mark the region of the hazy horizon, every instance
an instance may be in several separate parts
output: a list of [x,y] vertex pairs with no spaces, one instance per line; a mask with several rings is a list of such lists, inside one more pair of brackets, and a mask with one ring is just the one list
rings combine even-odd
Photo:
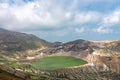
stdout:
[[79,39],[90,40],[95,41],[114,40],[119,40],[120,38],[120,0],[60,0],[62,1],[54,0],[7,0],[0,0],[0,28],[4,28],[10,30],[32,34],[33,34],[42,39],[44,39],[51,42],[59,41],[64,42],[71,41]]

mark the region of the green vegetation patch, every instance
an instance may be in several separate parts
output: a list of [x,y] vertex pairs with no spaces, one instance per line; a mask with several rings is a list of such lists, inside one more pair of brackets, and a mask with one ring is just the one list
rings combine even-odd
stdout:
[[51,57],[47,57],[42,59],[38,61],[33,63],[34,66],[40,69],[51,70],[57,69],[70,67],[83,65],[87,63],[87,62],[80,59],[74,58],[75,57],[63,56],[53,56]]

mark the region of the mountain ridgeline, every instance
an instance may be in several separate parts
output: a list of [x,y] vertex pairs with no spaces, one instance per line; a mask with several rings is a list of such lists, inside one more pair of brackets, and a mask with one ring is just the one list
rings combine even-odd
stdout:
[[51,43],[45,40],[39,38],[32,34],[28,34],[24,33],[16,32],[8,30],[7,30],[0,28],[0,52],[11,51],[24,51],[30,49],[28,50],[33,49],[42,48],[44,47],[45,49],[39,52],[49,53],[47,54],[52,54],[57,53],[62,51],[67,52],[76,52],[83,53],[81,52],[85,53],[87,50],[90,54],[91,53],[96,49],[106,49],[106,48],[113,51],[118,51],[119,53],[120,49],[120,40],[112,41],[99,41],[101,42],[90,41],[79,39],[80,40],[71,41],[66,43],[58,42]]
[[42,39],[40,39],[34,35],[30,34],[28,34],[17,32],[7,30],[0,28],[0,52],[9,51],[22,51],[30,49],[35,49],[45,47],[51,46],[49,45],[52,44]]
[[50,54],[51,53],[52,54],[60,52],[75,52],[72,54],[76,54],[74,53],[76,52],[82,53],[83,50],[83,52],[87,52],[91,53],[95,51],[96,50],[106,50],[120,52],[120,40],[106,41],[98,41],[100,42],[94,41],[89,41],[80,39],[78,40],[72,41],[65,43],[62,44],[62,43],[58,45],[55,47],[49,48],[42,50],[42,52]]
[[[8,80],[1,76],[2,75],[13,78],[9,80],[44,80],[120,80],[120,40],[108,41],[98,41],[100,42],[95,41],[91,41],[79,39],[80,40],[71,41],[66,43],[58,42],[51,43],[42,39],[39,38],[34,35],[11,31],[3,29],[0,28],[0,76],[0,80],[2,77],[2,80]],[[85,61],[85,65],[81,65],[75,66],[67,67],[66,68],[67,62],[63,62],[64,61],[66,61],[66,59],[70,60],[72,59],[67,57],[69,57],[76,58]],[[61,59],[62,59],[62,62],[61,62],[62,66],[65,66],[65,68],[62,68],[53,70],[47,70],[50,66],[50,69],[51,69],[51,66],[55,65],[55,69],[57,67],[61,67],[61,66],[58,61],[61,61]],[[22,54],[16,54],[16,52],[11,52],[15,55],[10,55],[12,56],[1,54],[4,53],[10,52],[13,51],[25,51],[20,53]],[[47,67],[46,71],[45,69],[40,69],[34,66],[38,66],[40,68],[40,66],[44,68],[45,66]],[[67,63],[70,63],[76,63],[75,59],[74,62],[71,61]],[[58,60],[59,57],[63,57],[62,58]],[[43,60],[41,59],[45,59],[45,61]],[[11,74],[13,75],[15,76],[11,76]],[[36,62],[38,63],[33,63]],[[7,73],[8,75],[5,74]]]

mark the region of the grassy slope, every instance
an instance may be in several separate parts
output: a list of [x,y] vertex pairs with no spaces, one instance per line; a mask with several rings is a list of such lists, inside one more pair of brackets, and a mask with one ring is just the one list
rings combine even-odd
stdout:
[[[3,52],[4,54],[4,51],[8,51],[10,54],[15,52],[16,51],[23,51],[31,49],[35,49],[44,47],[48,47],[53,44],[46,41],[35,36],[36,35],[22,33],[18,32],[11,31],[3,29],[0,28],[0,41],[1,39],[0,46],[0,53]],[[7,47],[2,47],[5,46]]]
[[56,69],[69,67],[82,65],[88,63],[80,59],[72,58],[74,57],[62,56],[53,56],[55,57],[50,57],[44,58],[32,64],[36,67],[42,69],[51,70]]

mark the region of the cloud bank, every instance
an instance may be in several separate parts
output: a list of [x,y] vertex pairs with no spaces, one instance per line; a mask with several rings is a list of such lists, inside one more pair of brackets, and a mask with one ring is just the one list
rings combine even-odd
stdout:
[[120,1],[118,0],[114,1],[116,0],[60,0],[62,1],[54,0],[1,0],[0,3],[0,27],[12,30],[29,32],[37,34],[37,32],[38,32],[45,35],[46,31],[51,32],[51,35],[48,36],[70,36],[68,35],[72,32],[75,35],[86,33],[86,34],[90,33],[103,34],[107,34],[117,32],[116,28],[119,28],[120,22],[120,5],[118,4]]

